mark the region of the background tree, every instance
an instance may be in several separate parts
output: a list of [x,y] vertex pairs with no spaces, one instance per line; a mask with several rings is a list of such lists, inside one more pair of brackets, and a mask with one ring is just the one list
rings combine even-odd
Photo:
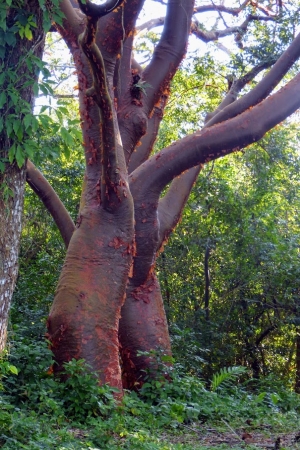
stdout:
[[0,82],[0,158],[0,209],[1,213],[0,236],[0,352],[4,350],[6,339],[7,322],[11,299],[15,285],[18,268],[18,257],[24,190],[26,175],[24,160],[24,148],[31,148],[29,139],[32,132],[31,114],[34,102],[34,88],[37,82],[39,68],[43,66],[40,60],[43,52],[45,32],[43,20],[43,12],[38,1],[28,1],[21,2],[0,1],[0,65],[1,69]]

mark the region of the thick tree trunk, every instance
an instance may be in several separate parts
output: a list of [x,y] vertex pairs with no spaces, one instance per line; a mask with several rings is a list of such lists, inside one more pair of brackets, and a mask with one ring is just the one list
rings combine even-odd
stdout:
[[[1,216],[0,225],[0,353],[4,350],[6,343],[8,318],[11,300],[17,278],[18,270],[18,257],[22,218],[22,213],[24,193],[25,179],[25,172],[24,168],[20,169],[14,164],[8,168],[4,174],[0,176],[0,184],[3,188],[0,198],[0,212]],[[6,196],[7,189],[11,191],[11,195]]]
[[162,350],[164,354],[171,354],[171,348],[167,322],[164,309],[159,283],[155,274],[153,272],[143,285],[136,287],[130,282],[127,289],[126,302],[122,308],[119,333],[121,346],[123,388],[129,389],[136,388],[140,386],[146,374],[150,369],[155,370],[155,362],[151,360],[152,366],[149,364],[150,360],[149,355],[139,355],[139,352],[149,352],[152,350]]
[[126,203],[119,208],[119,221],[116,216],[104,211],[100,206],[98,209],[86,208],[82,211],[79,227],[75,231],[71,239],[52,308],[48,320],[49,337],[54,355],[58,365],[55,370],[62,371],[62,364],[74,358],[79,359],[84,358],[87,364],[91,365],[91,370],[99,374],[99,380],[103,383],[107,383],[121,390],[122,386],[119,362],[118,325],[121,307],[124,302],[126,285],[132,262],[133,244],[133,222],[132,211]]

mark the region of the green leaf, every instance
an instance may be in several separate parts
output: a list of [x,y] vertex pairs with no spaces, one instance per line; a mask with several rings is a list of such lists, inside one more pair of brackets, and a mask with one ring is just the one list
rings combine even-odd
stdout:
[[14,143],[9,150],[8,155],[8,157],[10,164],[14,161],[16,149],[16,147],[15,143]]
[[72,146],[74,144],[74,140],[73,137],[65,127],[62,127],[61,130],[61,134],[62,138],[68,146]]
[[16,119],[13,123],[13,129],[16,135],[18,136],[19,129],[22,127],[21,121],[17,119],[17,121]]
[[17,150],[15,156],[19,169],[20,168],[22,167],[25,161],[25,157],[24,152],[21,146],[18,143],[17,148]]
[[30,28],[30,26],[31,25],[27,24],[24,30],[25,37],[29,40],[32,40],[33,36],[32,32]]
[[35,96],[37,97],[39,92],[39,87],[37,82],[36,81],[33,85],[33,91]]
[[18,375],[18,370],[14,365],[10,364],[9,364],[8,368],[10,372],[16,375]]
[[26,130],[31,126],[32,120],[32,114],[26,114],[23,120],[23,123],[25,127],[25,131]]
[[4,104],[5,105],[7,98],[6,94],[3,90],[0,94],[0,109],[3,108]]

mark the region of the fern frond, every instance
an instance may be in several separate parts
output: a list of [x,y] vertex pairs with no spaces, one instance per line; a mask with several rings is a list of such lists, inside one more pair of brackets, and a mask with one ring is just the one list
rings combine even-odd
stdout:
[[239,376],[247,372],[247,368],[246,368],[242,366],[233,366],[231,367],[221,369],[218,373],[217,373],[213,375],[211,385],[211,391],[215,392],[220,386],[222,384],[232,384],[235,379]]

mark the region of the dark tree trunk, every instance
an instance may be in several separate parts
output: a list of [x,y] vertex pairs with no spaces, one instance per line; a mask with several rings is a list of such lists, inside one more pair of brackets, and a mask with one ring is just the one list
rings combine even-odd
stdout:
[[[20,237],[22,225],[22,215],[24,192],[26,176],[24,166],[19,168],[15,162],[11,164],[5,163],[4,173],[0,173],[0,251],[0,352],[4,350],[6,342],[8,317],[10,306],[18,272],[18,257]],[[27,107],[33,109],[34,99],[32,84],[28,87],[28,82],[37,81],[38,77],[38,71],[34,63],[31,71],[25,63],[26,55],[32,51],[35,56],[41,58],[44,46],[44,31],[42,25],[42,11],[37,0],[26,0],[22,11],[32,14],[36,21],[37,27],[32,30],[32,40],[22,38],[16,33],[16,44],[5,46],[5,55],[0,61],[3,73],[7,73],[11,70],[15,70],[15,74],[22,83],[19,87],[19,94],[18,103],[12,106],[6,103],[0,111],[0,116],[4,123],[4,127],[0,134],[0,158],[8,158],[8,152],[12,145],[17,142],[12,135],[8,135],[5,126],[5,120],[8,115],[15,115],[16,119],[23,121],[24,113],[19,111]],[[13,27],[16,13],[14,6],[7,8],[7,27]],[[9,85],[9,79],[6,79],[1,87],[7,92]]]
[[295,378],[295,386],[294,388],[295,392],[299,394],[300,392],[300,331],[298,328],[296,331],[296,344],[295,363],[296,367]]

